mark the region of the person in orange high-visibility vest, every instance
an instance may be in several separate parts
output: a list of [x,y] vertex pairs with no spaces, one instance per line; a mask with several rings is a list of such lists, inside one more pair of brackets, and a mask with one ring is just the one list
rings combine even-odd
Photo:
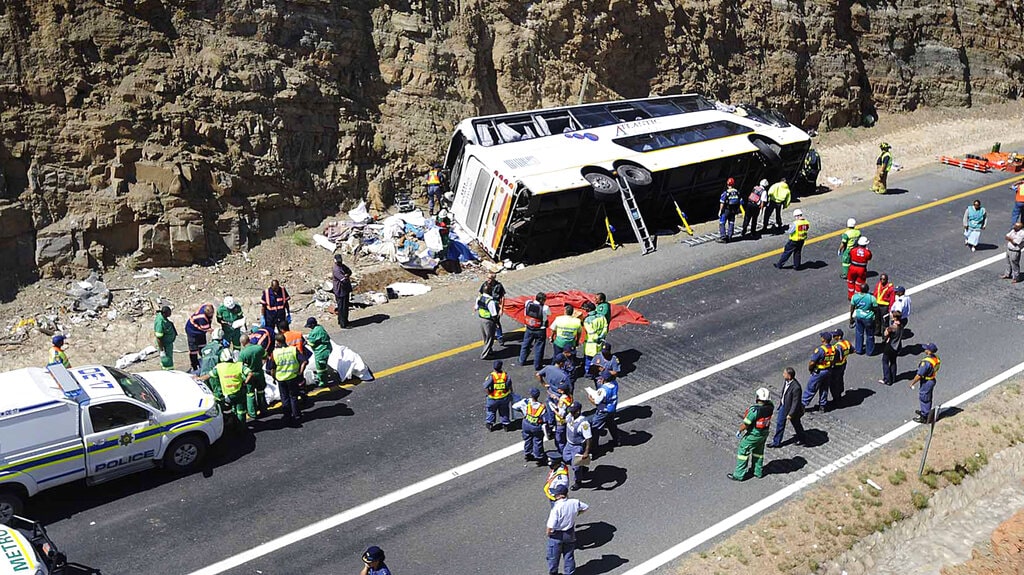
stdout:
[[889,315],[889,309],[895,299],[895,285],[889,281],[888,275],[883,273],[879,276],[879,280],[874,287],[872,294],[875,299],[876,306],[875,323],[875,336],[881,336],[884,329],[888,324],[890,320]]
[[541,391],[537,388],[530,388],[529,396],[513,404],[512,408],[521,411],[524,415],[522,426],[522,435],[524,442],[524,460],[529,461],[535,461],[539,465],[546,465],[546,458],[543,448],[543,443],[546,435],[545,428],[550,420],[550,413],[547,409],[546,402],[539,401]]
[[[484,386],[487,395],[485,425],[489,432],[504,427],[507,431],[510,427],[510,406],[513,392],[511,375],[503,370],[503,361],[495,360],[493,364],[493,370],[485,381]],[[496,416],[500,419],[500,423],[495,424]]]
[[[833,333],[826,331],[820,333],[821,344],[814,351],[808,363],[808,370],[811,375],[807,382],[807,386],[802,397],[802,401],[807,412],[812,412],[820,410],[827,411],[827,400],[831,383],[831,376],[836,356],[836,351],[832,344]],[[817,393],[818,397],[818,406],[809,405]]]
[[1015,195],[1014,199],[1015,203],[1011,215],[1011,227],[1018,222],[1024,222],[1024,195],[1024,180],[1011,185],[1011,187],[1014,191]]
[[269,288],[265,289],[260,299],[260,303],[264,320],[264,327],[270,332],[270,336],[273,336],[278,324],[284,321],[290,322],[290,297],[286,289],[280,285],[277,279],[271,281]]
[[936,378],[941,362],[937,355],[937,346],[933,343],[927,343],[923,347],[927,356],[919,363],[918,369],[909,387],[913,390],[917,384],[921,385],[919,395],[920,410],[916,411],[917,415],[913,421],[920,423],[927,423],[932,421],[935,415],[932,411],[933,390],[936,383]]

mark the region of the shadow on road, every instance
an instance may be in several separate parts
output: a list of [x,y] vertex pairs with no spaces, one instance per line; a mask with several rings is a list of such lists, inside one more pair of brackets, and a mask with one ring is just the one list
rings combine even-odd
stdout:
[[596,522],[577,525],[576,530],[576,549],[591,549],[598,548],[608,543],[613,539],[616,527],[604,521],[598,521]]
[[600,559],[593,559],[578,567],[575,572],[578,575],[597,575],[610,572],[627,563],[629,561],[616,555],[603,554]]
[[595,490],[610,491],[615,489],[625,483],[629,474],[625,468],[609,465],[602,465],[595,466],[587,475],[587,479],[586,483],[587,487]]
[[620,431],[619,442],[621,446],[628,447],[635,447],[646,443],[652,439],[652,435],[648,432],[642,430]]
[[798,471],[807,465],[807,460],[800,456],[796,456],[788,459],[780,459],[767,461],[764,467],[764,475],[779,475],[792,473]]
[[867,388],[859,388],[855,389],[846,390],[841,399],[837,402],[836,407],[838,409],[843,409],[861,405],[865,399],[875,394],[875,391]]
[[613,347],[613,352],[619,359],[621,369],[619,373],[620,378],[634,371],[638,362],[643,355],[643,352],[633,349],[628,349],[616,352]]
[[351,328],[374,324],[379,324],[391,318],[386,314],[377,313],[365,317],[354,319],[349,322],[349,327]]
[[908,190],[900,188],[887,188],[884,195],[899,195],[904,194],[908,192]]
[[994,250],[998,249],[997,245],[985,243],[979,243],[976,247],[976,251],[987,251]]
[[829,266],[826,261],[820,260],[814,260],[816,261],[802,262],[800,268],[794,268],[800,270],[811,269],[821,269]]
[[914,344],[907,346],[903,347],[898,353],[898,357],[902,357],[910,355],[919,355],[924,353],[923,344]]
[[810,448],[818,447],[829,442],[829,436],[827,431],[818,429],[805,429],[805,438],[804,443],[805,447]]
[[649,419],[652,415],[652,409],[648,406],[630,406],[621,410],[616,413],[616,420],[619,426],[639,419]]

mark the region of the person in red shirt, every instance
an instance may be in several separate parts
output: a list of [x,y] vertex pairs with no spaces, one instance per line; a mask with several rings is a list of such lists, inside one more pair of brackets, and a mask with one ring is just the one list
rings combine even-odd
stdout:
[[862,236],[858,240],[856,246],[850,250],[850,264],[847,279],[848,300],[852,299],[853,295],[859,292],[859,285],[866,284],[867,266],[872,257],[872,253],[867,246],[870,242],[866,237]]
[[872,292],[875,299],[876,306],[875,323],[875,336],[882,336],[883,328],[889,324],[889,309],[895,300],[895,286],[889,280],[888,275],[883,273],[879,276],[879,280],[876,284]]

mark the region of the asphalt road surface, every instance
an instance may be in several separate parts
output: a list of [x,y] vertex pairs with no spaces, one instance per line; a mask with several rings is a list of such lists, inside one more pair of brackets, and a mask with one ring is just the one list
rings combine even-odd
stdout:
[[[569,289],[606,292],[614,298],[661,286],[627,301],[653,323],[614,330],[609,337],[625,367],[619,394],[625,400],[756,349],[763,353],[622,411],[623,446],[595,460],[591,481],[573,495],[592,506],[580,519],[578,574],[621,573],[907,422],[918,408],[917,393],[906,387],[923,343],[936,341],[943,362],[935,399],[939,403],[1018,363],[1022,287],[1000,279],[1005,263],[994,263],[914,294],[910,340],[898,367],[904,380],[889,388],[879,385],[881,357],[852,356],[846,377],[848,398],[841,409],[804,418],[813,444],[767,451],[767,478],[735,484],[723,476],[735,466],[735,431],[758,386],[767,385],[778,397],[782,367],[793,365],[805,385],[807,357],[818,342],[816,334],[777,347],[770,344],[847,311],[844,281],[839,278],[836,236],[806,246],[803,271],[773,269],[784,236],[692,247],[681,244],[679,236],[661,238],[658,252],[641,258],[634,243],[596,264],[555,263],[547,275],[524,283],[506,282],[510,295]],[[72,559],[112,574],[159,575],[190,573],[256,548],[239,566],[203,573],[322,574],[357,573],[360,553],[371,543],[384,547],[395,574],[544,573],[544,524],[549,508],[541,490],[547,470],[521,460],[519,432],[487,432],[483,425],[483,381],[490,369],[474,349],[445,355],[349,390],[319,396],[302,429],[281,428],[277,415],[255,424],[252,436],[226,436],[215,449],[208,470],[182,478],[155,470],[89,489],[80,483],[48,491],[30,507]],[[863,222],[880,219],[863,230],[874,252],[869,281],[881,270],[909,288],[1002,253],[1013,197],[1006,184],[976,191],[1008,177],[943,168],[914,174],[895,174],[892,194],[880,197],[866,191],[810,197],[798,203],[812,223],[812,239],[843,228],[850,215]],[[379,371],[476,341],[480,333],[469,302],[460,301],[414,314],[362,325],[337,336]],[[980,198],[991,216],[977,253],[964,248],[960,221],[966,205]],[[394,492],[474,460],[479,466],[401,499]],[[347,511],[326,530],[310,529],[270,552],[260,545]],[[520,394],[531,386],[533,371],[505,362]],[[518,344],[499,353],[507,360],[518,355]],[[944,204],[930,202],[977,190]]]

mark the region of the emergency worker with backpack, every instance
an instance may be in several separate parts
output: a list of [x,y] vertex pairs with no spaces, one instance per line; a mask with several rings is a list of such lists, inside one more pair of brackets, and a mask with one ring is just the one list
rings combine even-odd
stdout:
[[742,211],[742,199],[740,193],[735,187],[735,179],[730,177],[727,181],[727,188],[721,195],[720,199],[719,220],[720,237],[718,241],[724,244],[730,240],[734,232],[736,216]]
[[529,353],[532,346],[534,354],[534,371],[540,371],[543,366],[543,360],[548,320],[550,313],[549,307],[545,305],[546,297],[545,293],[538,293],[535,298],[527,301],[524,308],[526,329],[521,345],[519,360],[520,366],[526,366]]

